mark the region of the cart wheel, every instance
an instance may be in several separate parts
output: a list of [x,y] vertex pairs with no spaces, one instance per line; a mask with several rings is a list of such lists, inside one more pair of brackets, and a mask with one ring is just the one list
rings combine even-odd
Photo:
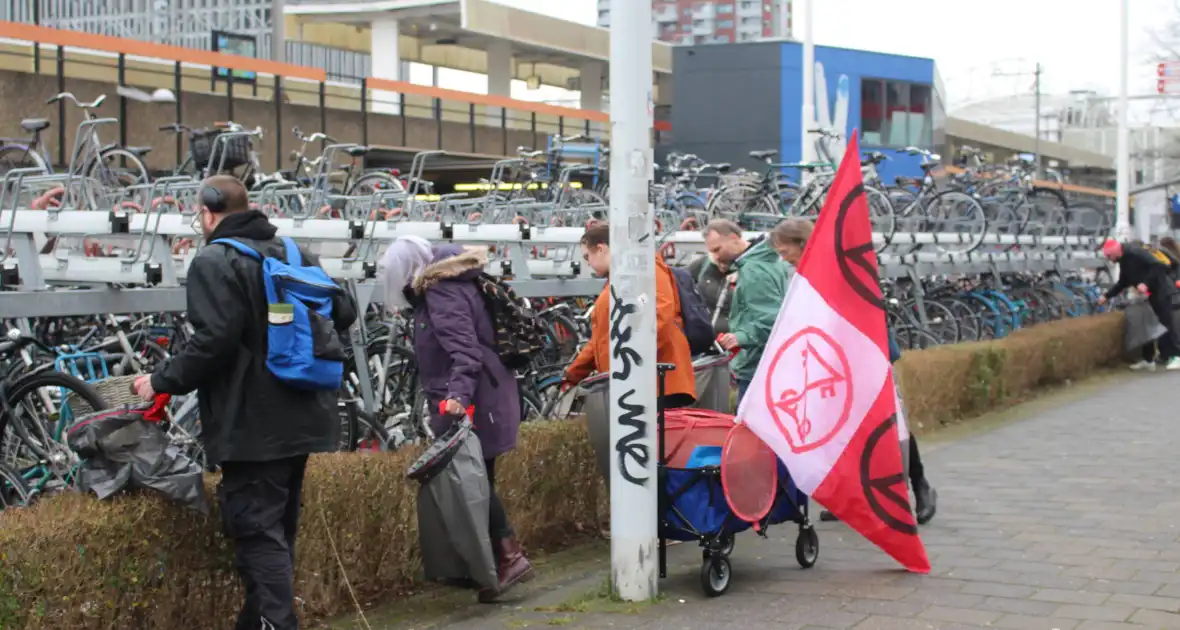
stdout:
[[722,595],[729,589],[731,573],[731,565],[727,558],[720,556],[715,556],[704,561],[701,568],[701,582],[704,593],[709,597],[717,597]]
[[796,559],[800,566],[805,569],[813,567],[818,559],[819,549],[819,540],[816,530],[811,526],[800,528],[796,542]]
[[724,557],[730,557],[734,550],[736,543],[736,536],[729,534],[722,539],[722,545],[718,552]]
[[715,548],[707,545],[702,549],[702,559],[707,561],[715,555],[729,557],[732,553],[736,544],[736,537],[731,534],[723,534],[717,538],[718,545]]

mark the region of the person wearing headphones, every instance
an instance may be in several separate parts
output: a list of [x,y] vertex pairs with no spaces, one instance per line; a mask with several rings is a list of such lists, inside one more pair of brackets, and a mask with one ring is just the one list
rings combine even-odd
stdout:
[[[246,601],[235,626],[236,630],[298,630],[294,588],[294,554],[305,468],[309,454],[338,450],[337,392],[297,389],[279,380],[267,367],[269,316],[261,262],[223,243],[205,246],[192,261],[186,277],[187,318],[194,331],[189,341],[153,374],[135,379],[136,392],[147,401],[159,394],[183,395],[197,390],[200,406],[201,438],[209,467],[220,467],[223,474],[217,493],[225,532],[234,543],[238,571],[245,585]],[[203,181],[195,224],[207,242],[230,237],[268,258],[286,259],[285,247],[265,215],[249,207],[246,187],[233,176],[217,175]],[[357,318],[357,308],[347,291],[332,298],[332,325],[338,334],[344,334]],[[304,266],[319,266],[316,258],[301,250]]]

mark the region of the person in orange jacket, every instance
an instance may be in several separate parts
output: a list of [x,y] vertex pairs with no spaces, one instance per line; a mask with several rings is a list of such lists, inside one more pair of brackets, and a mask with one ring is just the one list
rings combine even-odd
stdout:
[[[688,407],[696,401],[695,379],[689,343],[684,333],[677,285],[671,271],[660,255],[656,255],[657,362],[676,366],[665,374],[664,408]],[[591,339],[581,350],[565,373],[564,382],[569,386],[576,385],[595,372],[607,372],[610,368],[610,288],[609,282],[596,300],[591,318]],[[605,223],[597,223],[587,229],[580,243],[584,259],[598,276],[609,276],[611,256],[609,241],[609,226]]]

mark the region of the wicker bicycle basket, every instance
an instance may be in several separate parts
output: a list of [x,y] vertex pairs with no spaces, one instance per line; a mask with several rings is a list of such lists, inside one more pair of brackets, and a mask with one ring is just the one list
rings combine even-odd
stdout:
[[[112,410],[128,404],[135,405],[143,402],[131,388],[137,376],[132,375],[108,378],[90,385]],[[65,403],[72,411],[74,418],[79,419],[94,413],[95,411],[86,401],[72,393],[67,396]]]
[[[234,169],[249,163],[251,146],[249,137],[242,135],[232,136],[221,142],[216,141],[223,132],[217,129],[203,129],[192,132],[190,139],[190,152],[197,168],[203,169],[209,166],[212,160],[214,166],[218,166],[227,169]],[[221,162],[224,154],[224,163]]]

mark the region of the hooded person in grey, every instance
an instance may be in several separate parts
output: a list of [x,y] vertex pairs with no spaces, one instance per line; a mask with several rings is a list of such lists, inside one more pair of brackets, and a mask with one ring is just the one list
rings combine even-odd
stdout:
[[489,531],[498,563],[499,590],[480,590],[480,601],[491,602],[516,584],[531,579],[534,573],[518,542],[495,488],[496,458],[515,447],[521,419],[520,400],[515,375],[504,365],[496,351],[495,331],[490,312],[475,281],[487,263],[486,253],[464,250],[460,245],[432,245],[420,237],[408,236],[397,239],[386,252],[383,262],[387,303],[391,309],[407,305],[412,309],[413,345],[420,384],[429,404],[431,428],[437,436],[445,433],[452,423],[470,411],[483,452],[491,494]]

